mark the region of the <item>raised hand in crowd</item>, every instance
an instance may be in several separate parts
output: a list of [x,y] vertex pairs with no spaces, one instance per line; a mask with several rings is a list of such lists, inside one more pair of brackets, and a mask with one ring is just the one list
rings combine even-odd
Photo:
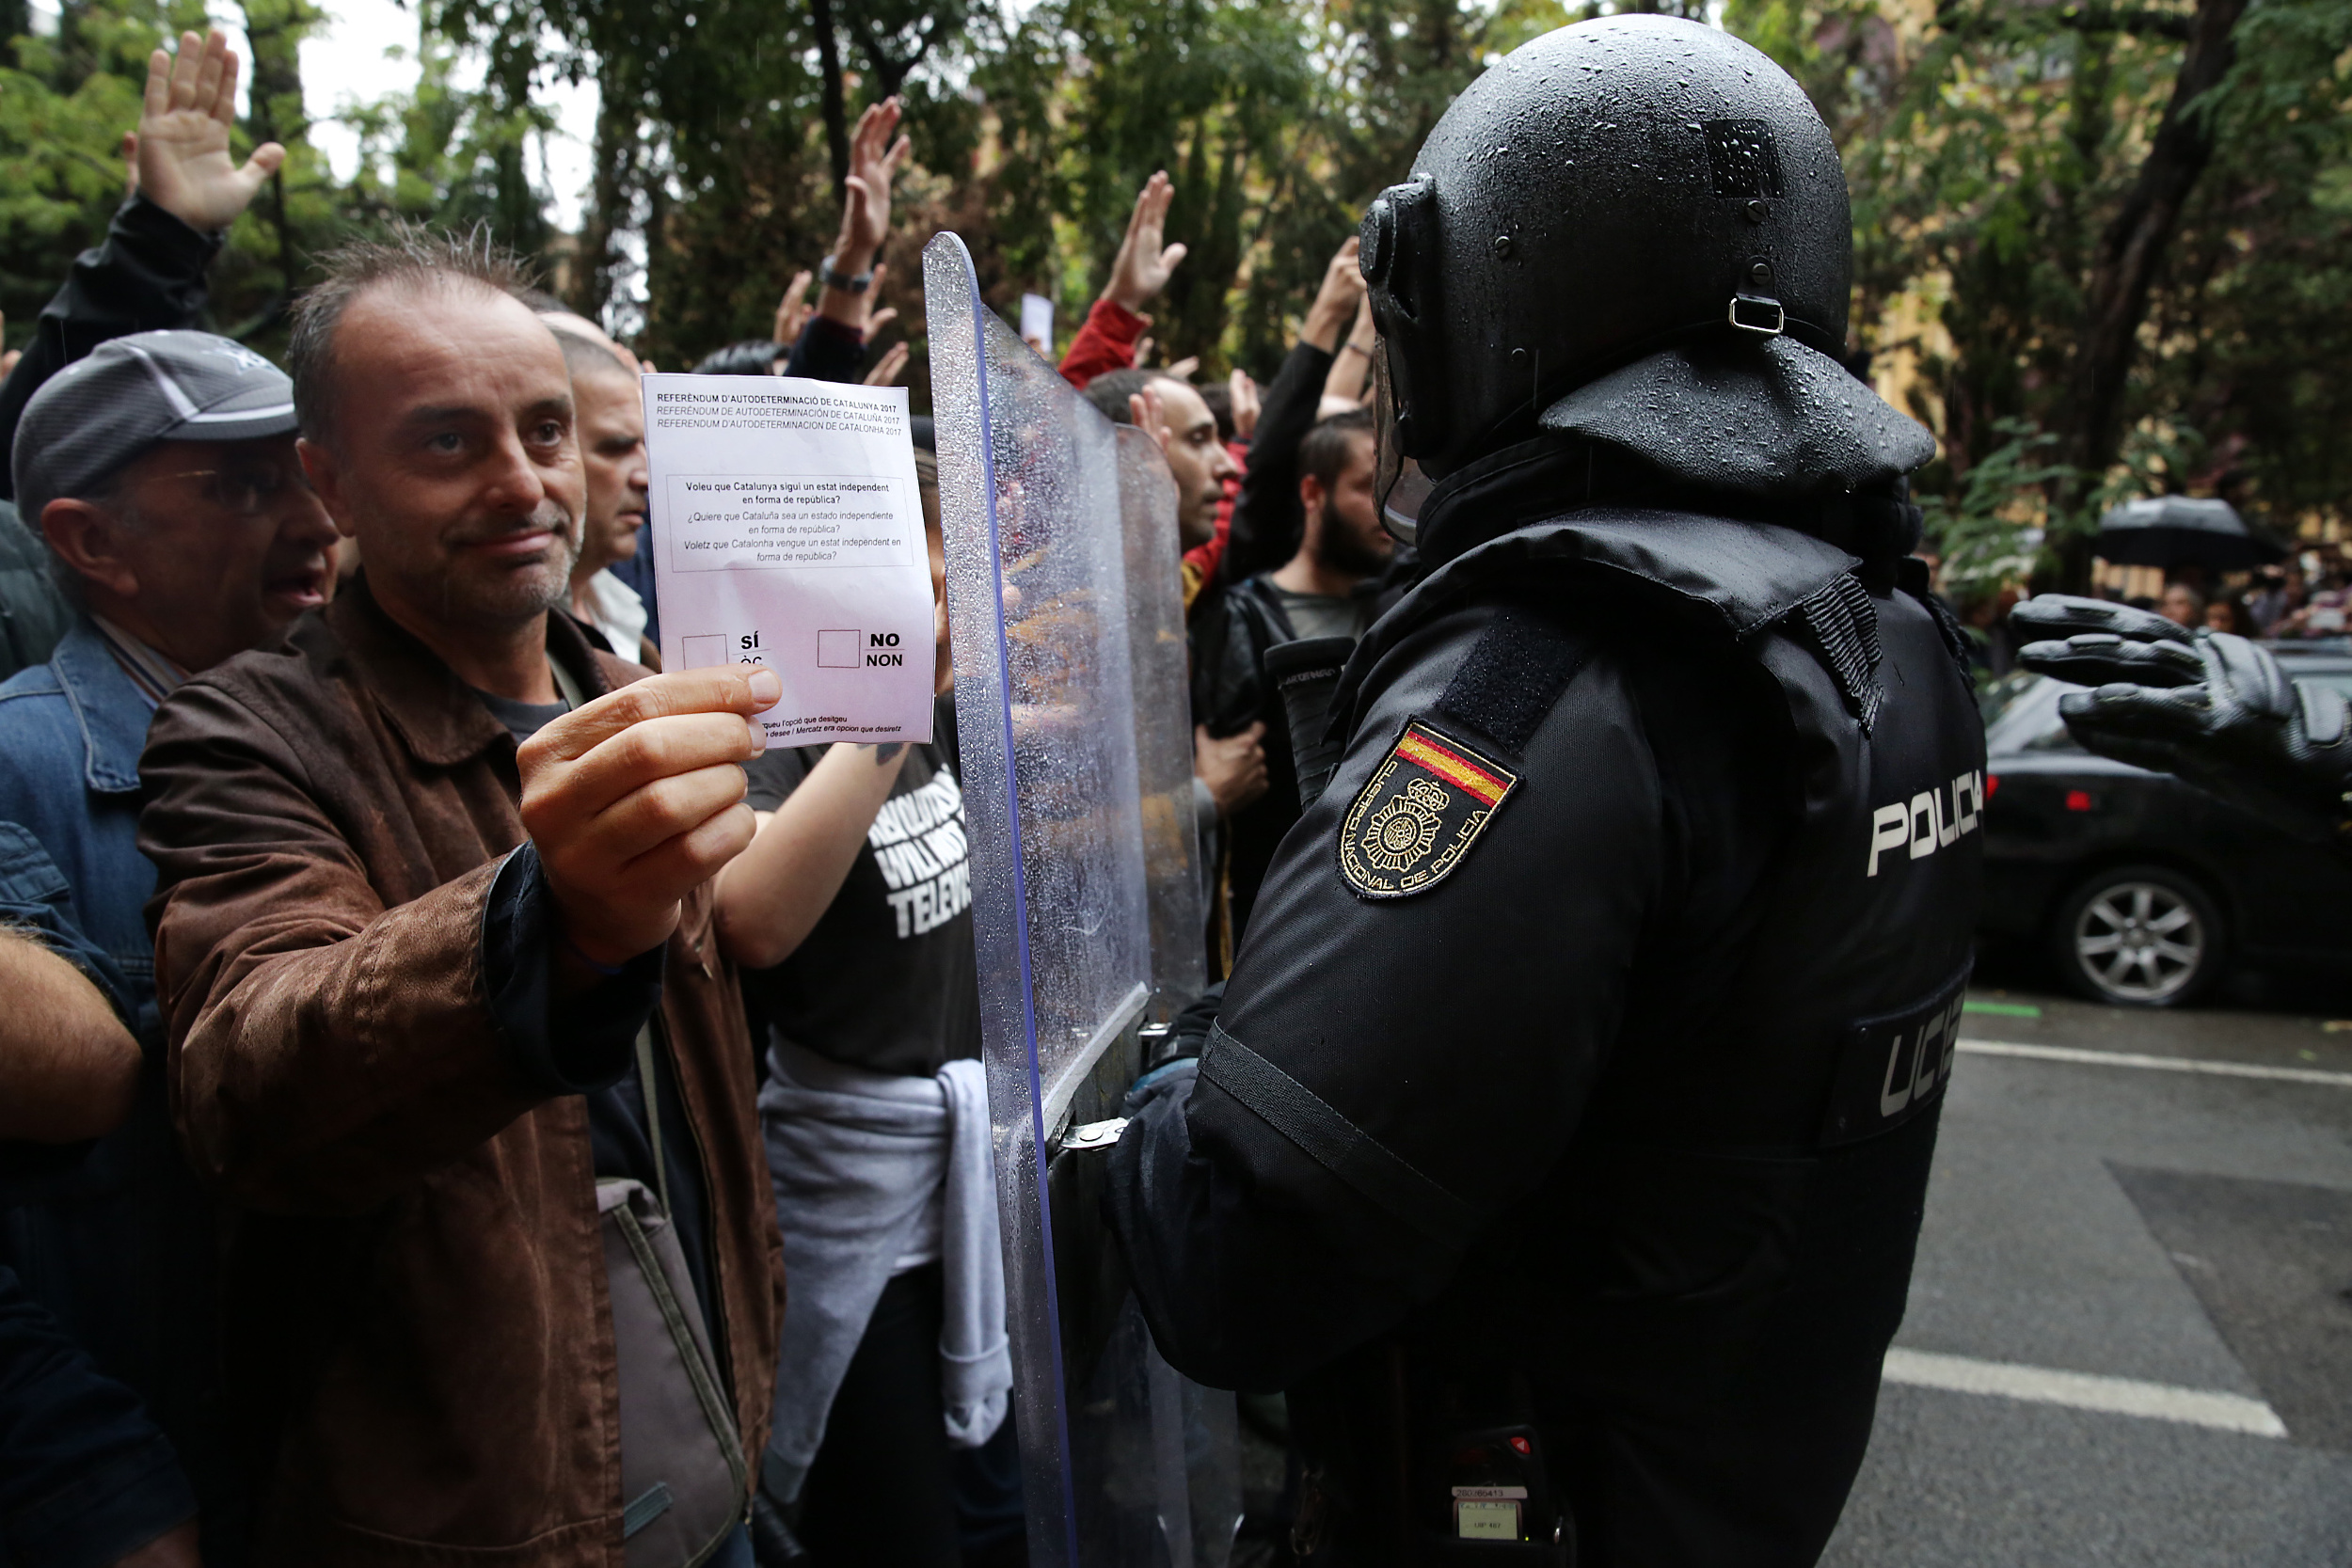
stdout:
[[814,309],[807,297],[816,275],[808,269],[802,269],[796,273],[781,297],[774,315],[772,340],[776,344],[788,348],[795,341]]
[[1189,248],[1182,243],[1165,244],[1165,222],[1173,194],[1172,182],[1164,170],[1152,175],[1137,197],[1126,231],[1113,261],[1110,279],[1103,296],[1148,321],[1143,308],[1164,289]]
[[1197,356],[1189,356],[1173,362],[1165,369],[1165,373],[1174,379],[1189,381],[1199,369],[1200,361]]
[[[900,314],[896,307],[885,307],[871,312],[865,325],[865,339],[868,343]],[[877,262],[873,270],[872,294],[878,298],[887,275],[887,263]]]
[[1237,439],[1247,444],[1253,437],[1261,411],[1261,402],[1256,382],[1247,372],[1237,366],[1229,373],[1228,384],[1232,427]]
[[896,134],[901,116],[899,101],[895,96],[865,110],[852,135],[850,171],[845,182],[843,215],[838,237],[821,270],[826,283],[818,312],[863,333],[867,330],[877,277],[874,265],[889,231],[892,182],[911,145],[907,137]]
[[[22,357],[22,350],[0,350],[0,380],[4,380],[14,369],[16,364]],[[0,339],[4,339],[6,325],[6,317],[4,312],[0,312]]]
[[131,189],[203,233],[225,230],[245,211],[264,182],[280,167],[287,153],[277,141],[263,144],[240,166],[230,150],[240,63],[222,32],[214,28],[206,38],[183,32],[176,55],[159,47],[151,55],[141,118],[136,131],[125,137]]
[[[593,965],[617,965],[660,945],[676,927],[683,897],[751,844],[755,825],[739,764],[766,749],[757,715],[781,697],[780,678],[764,667],[722,666],[663,673],[612,691],[548,722],[517,750],[522,819],[538,852],[561,919],[564,943]],[[594,983],[584,965],[579,982]]]
[[1340,345],[1323,388],[1323,398],[1354,404],[1366,401],[1370,393],[1371,353],[1376,338],[1376,327],[1373,319],[1368,293],[1359,293],[1354,325],[1345,341]]
[[1342,350],[1342,336],[1359,313],[1367,290],[1358,261],[1359,240],[1351,234],[1334,251],[1303,323],[1300,337],[1259,400],[1248,467],[1232,510],[1223,572],[1232,582],[1279,568],[1295,551],[1305,531],[1298,492],[1297,453],[1311,428],[1330,410],[1324,403],[1325,393],[1345,362],[1363,357]]
[[901,341],[892,345],[864,378],[864,385],[878,387],[897,385],[911,357],[911,351],[907,343]]
[[1147,385],[1142,390],[1130,395],[1129,406],[1132,422],[1154,442],[1165,456],[1170,442],[1170,433],[1168,426],[1164,403],[1155,386]]
[[1359,239],[1351,234],[1340,246],[1329,262],[1302,328],[1301,341],[1327,353],[1335,351],[1368,290],[1358,261]]
[[[1082,391],[1099,375],[1149,364],[1154,342],[1145,330],[1152,319],[1143,309],[1165,286],[1188,249],[1184,244],[1165,244],[1165,223],[1174,189],[1164,170],[1149,178],[1136,198],[1125,234],[1113,260],[1109,279],[1059,363],[1062,375]],[[1033,344],[1043,357],[1051,357],[1049,345]]]

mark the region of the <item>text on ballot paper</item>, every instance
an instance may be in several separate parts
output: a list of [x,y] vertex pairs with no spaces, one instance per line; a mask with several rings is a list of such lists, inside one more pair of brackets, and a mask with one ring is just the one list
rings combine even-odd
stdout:
[[853,387],[795,379],[658,374],[644,378],[653,496],[655,560],[666,668],[686,669],[726,663],[763,663],[783,678],[784,698],[764,718],[771,744],[929,739],[933,660],[931,597],[904,388]]

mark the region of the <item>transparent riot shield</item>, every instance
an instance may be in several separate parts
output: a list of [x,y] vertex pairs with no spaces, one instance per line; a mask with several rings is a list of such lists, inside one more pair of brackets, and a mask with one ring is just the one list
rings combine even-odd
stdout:
[[1193,785],[1192,741],[1177,512],[1179,494],[1172,475],[1152,438],[1132,425],[1115,426],[1126,580],[1126,600],[1146,894],[1153,989],[1147,1011],[1152,1023],[1168,1024],[1206,985],[1206,953],[1203,939],[1207,892],[1197,833]]
[[943,232],[927,247],[925,282],[962,776],[971,842],[973,907],[1031,1561],[1041,1568],[1224,1568],[1240,1514],[1233,1397],[1190,1385],[1156,1355],[1098,1219],[1100,1161],[1079,1158],[1113,1136],[1121,1096],[1140,1068],[1144,1029],[1170,1018],[1202,985],[1201,879],[1193,809],[1174,484],[1141,432],[1117,432],[983,305],[963,244]]

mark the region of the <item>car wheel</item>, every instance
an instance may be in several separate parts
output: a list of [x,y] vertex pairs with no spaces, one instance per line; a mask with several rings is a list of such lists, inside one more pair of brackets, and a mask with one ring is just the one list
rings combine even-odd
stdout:
[[2225,947],[2223,923],[2211,899],[2193,880],[2166,867],[2129,864],[2103,871],[2087,879],[2060,907],[2053,933],[2055,956],[2070,987],[2093,1001],[2127,1006],[2166,1006],[2184,1005],[2203,992],[2218,975]]

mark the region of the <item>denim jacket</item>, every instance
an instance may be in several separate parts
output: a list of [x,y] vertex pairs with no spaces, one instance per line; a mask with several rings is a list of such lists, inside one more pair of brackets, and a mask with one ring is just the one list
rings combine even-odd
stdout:
[[44,847],[72,891],[72,910],[84,934],[118,966],[143,1040],[159,1038],[153,994],[153,961],[142,911],[154,884],[154,871],[135,843],[140,801],[137,764],[153,711],[113,657],[97,627],[79,614],[46,663],[21,672],[0,687],[0,819],[22,825]]
[[0,823],[18,823],[32,841],[9,835],[10,882],[24,890],[57,889],[53,904],[119,975],[125,1006],[149,1058],[137,1103],[127,1122],[67,1167],[0,1164],[0,1261],[103,1373],[134,1390],[176,1449],[201,1504],[207,1563],[230,1563],[242,1558],[245,1512],[220,1384],[213,1206],[179,1152],[165,1092],[162,1031],[155,1003],[152,953],[142,912],[156,874],[135,842],[141,800],[137,765],[152,713],[86,615],[79,615],[49,659],[0,684]]
[[[0,1568],[95,1568],[151,1541],[194,1514],[197,1505],[172,1449],[129,1389],[102,1374],[46,1308],[27,1295],[8,1269],[0,1265]],[[70,891],[38,841],[15,823],[0,821],[0,921],[29,932],[83,970],[128,1018],[121,979],[111,961],[77,930],[71,917]],[[0,1145],[0,1174],[66,1168],[81,1157],[87,1146]]]

